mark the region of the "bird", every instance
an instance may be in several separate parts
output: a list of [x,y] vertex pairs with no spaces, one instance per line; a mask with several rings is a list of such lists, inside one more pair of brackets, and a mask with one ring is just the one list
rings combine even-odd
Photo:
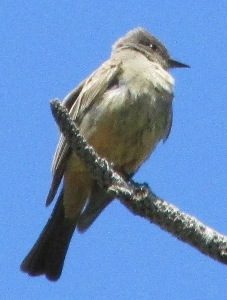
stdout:
[[[110,58],[106,61],[67,95],[63,100],[64,106],[68,109],[70,116],[78,127],[81,133],[100,156],[108,160],[116,171],[126,179],[130,180],[140,167],[149,157],[159,142],[167,139],[171,130],[172,120],[172,105],[174,94],[174,79],[168,70],[175,68],[186,68],[190,66],[172,59],[165,46],[154,36],[143,28],[139,27],[131,30],[113,44]],[[32,276],[44,275],[51,281],[56,281],[61,276],[67,251],[74,231],[84,232],[89,228],[104,209],[113,199],[107,193],[91,176],[86,166],[71,149],[62,133],[54,155],[52,166],[53,179],[46,201],[47,207],[56,197],[57,200],[52,213],[38,239],[21,264],[21,270]],[[63,187],[57,196],[61,183]]]

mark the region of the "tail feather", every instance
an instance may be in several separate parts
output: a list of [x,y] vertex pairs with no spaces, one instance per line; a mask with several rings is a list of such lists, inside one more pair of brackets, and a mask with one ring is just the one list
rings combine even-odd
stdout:
[[21,265],[21,270],[27,273],[32,276],[45,275],[49,280],[56,281],[61,275],[65,257],[68,249],[71,238],[76,226],[76,223],[69,219],[65,218],[62,197],[63,199],[63,191],[62,191],[51,216],[35,244],[23,261]]
[[81,233],[85,232],[94,222],[101,213],[108,205],[113,199],[113,198],[107,195],[105,191],[98,186],[96,182],[93,187],[89,201],[85,209],[81,215],[80,216],[78,221],[77,228]]

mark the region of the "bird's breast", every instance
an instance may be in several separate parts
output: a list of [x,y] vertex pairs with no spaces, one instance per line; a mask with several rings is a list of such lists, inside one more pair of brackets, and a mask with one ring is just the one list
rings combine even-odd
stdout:
[[94,146],[99,155],[106,158],[114,164],[118,170],[127,173],[132,173],[136,171],[142,163],[150,154],[157,144],[164,136],[168,125],[169,115],[171,112],[171,95],[168,90],[162,89],[156,86],[152,82],[147,79],[142,82],[140,77],[135,76],[129,80],[124,80],[124,77],[120,79],[119,84],[110,89],[103,95],[102,99],[98,104],[93,106],[87,113],[82,122],[80,127],[82,132],[90,144]]

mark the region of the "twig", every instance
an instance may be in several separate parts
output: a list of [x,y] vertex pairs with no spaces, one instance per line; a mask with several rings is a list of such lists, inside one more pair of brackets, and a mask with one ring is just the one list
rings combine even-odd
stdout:
[[101,187],[106,188],[109,193],[120,200],[123,204],[135,214],[147,219],[151,222],[156,224],[173,235],[177,238],[191,245],[201,252],[220,262],[227,264],[227,237],[219,233],[213,229],[205,225],[195,218],[187,214],[182,212],[176,207],[159,198],[150,190],[148,186],[142,186],[135,183],[127,182],[117,173],[113,170],[108,162],[104,159],[99,157],[95,151],[80,134],[79,130],[71,118],[66,108],[57,100],[52,100],[51,105],[52,113],[61,131],[64,135],[69,145],[86,164],[92,176],[98,183]]

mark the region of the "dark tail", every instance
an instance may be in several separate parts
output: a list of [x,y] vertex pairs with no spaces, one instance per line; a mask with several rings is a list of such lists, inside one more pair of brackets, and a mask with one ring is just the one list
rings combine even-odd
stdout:
[[62,198],[63,198],[63,191],[59,197],[52,214],[46,225],[40,235],[37,241],[23,261],[21,265],[21,270],[27,273],[32,276],[45,275],[49,280],[56,281],[60,277],[62,270],[65,258],[72,235],[75,229],[76,224],[70,220],[66,219],[64,215],[64,210]]

